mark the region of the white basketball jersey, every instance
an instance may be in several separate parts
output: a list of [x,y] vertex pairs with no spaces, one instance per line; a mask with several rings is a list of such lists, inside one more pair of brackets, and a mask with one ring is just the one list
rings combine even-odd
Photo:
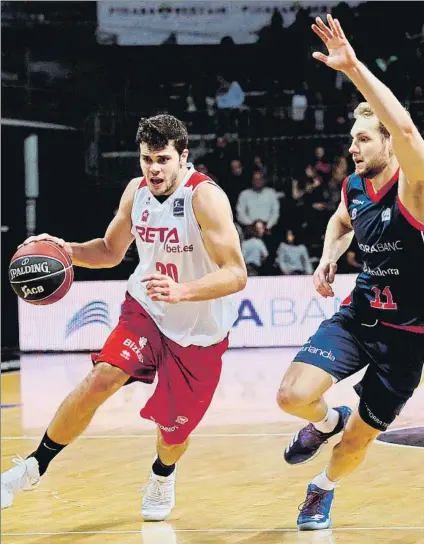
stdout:
[[183,346],[193,345],[208,346],[218,343],[225,338],[237,317],[237,305],[234,295],[201,302],[183,302],[172,304],[152,300],[146,293],[146,282],[141,281],[146,274],[159,273],[168,275],[180,283],[196,280],[219,269],[206,252],[201,231],[193,211],[192,202],[193,194],[201,183],[214,183],[211,179],[197,171],[189,164],[188,172],[177,190],[161,204],[150,191],[144,178],[141,178],[139,186],[135,194],[132,212],[132,232],[135,237],[140,261],[136,269],[128,281],[128,291],[148,312],[164,335]]

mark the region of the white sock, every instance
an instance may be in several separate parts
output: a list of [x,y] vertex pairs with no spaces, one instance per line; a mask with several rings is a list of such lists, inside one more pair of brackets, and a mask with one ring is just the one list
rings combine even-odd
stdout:
[[329,491],[333,490],[336,486],[337,482],[332,481],[327,477],[326,468],[322,473],[315,477],[311,482],[311,483],[315,485],[321,489]]
[[313,424],[318,431],[325,433],[329,433],[333,431],[338,423],[341,416],[334,408],[329,408],[326,416],[322,420],[317,422],[313,422]]

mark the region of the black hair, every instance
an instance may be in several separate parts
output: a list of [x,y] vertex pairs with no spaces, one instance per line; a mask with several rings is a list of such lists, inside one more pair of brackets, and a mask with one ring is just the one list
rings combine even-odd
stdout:
[[254,222],[246,227],[245,232],[246,239],[251,239],[249,238],[257,237],[258,233],[257,227],[258,223],[261,223],[266,229],[266,223],[262,220],[255,220]]
[[136,137],[136,143],[139,144],[143,142],[147,144],[149,148],[156,150],[164,149],[168,144],[170,140],[174,140],[174,145],[179,155],[188,147],[188,134],[186,126],[178,119],[171,115],[165,114],[161,114],[153,117],[140,119]]

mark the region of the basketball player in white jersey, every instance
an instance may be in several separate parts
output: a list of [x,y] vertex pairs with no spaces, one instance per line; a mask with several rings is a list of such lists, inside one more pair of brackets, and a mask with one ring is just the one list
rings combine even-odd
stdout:
[[141,119],[137,133],[143,177],[131,180],[123,195],[118,212],[108,228],[104,237],[83,243],[69,243],[46,234],[28,238],[25,242],[48,239],[60,244],[72,257],[73,265],[91,268],[112,267],[120,263],[131,243],[136,240],[140,261],[129,281],[120,319],[98,356],[93,356],[93,370],[61,404],[37,449],[25,459],[14,459],[15,466],[1,476],[1,508],[11,506],[18,490],[31,489],[36,485],[54,457],[84,431],[99,406],[126,383],[136,380],[152,383],[157,371],[158,381],[156,389],[141,411],[141,416],[157,423],[157,451],[146,492],[142,502],[142,517],[147,521],[159,521],[168,518],[175,504],[176,464],[187,448],[189,436],[202,419],[211,402],[220,377],[222,356],[228,346],[228,333],[237,316],[237,305],[232,295],[244,288],[247,278],[246,270],[228,199],[222,190],[206,176],[197,172],[187,161],[188,134],[182,122],[170,115],[160,115],[147,119]]

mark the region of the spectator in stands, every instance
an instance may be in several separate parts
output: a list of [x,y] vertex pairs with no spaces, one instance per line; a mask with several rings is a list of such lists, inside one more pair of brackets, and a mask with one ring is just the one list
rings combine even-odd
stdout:
[[348,164],[346,158],[343,156],[339,156],[334,159],[332,167],[331,176],[330,180],[324,190],[324,195],[326,203],[326,210],[332,214],[337,208],[340,202],[342,185],[344,180],[348,175]]
[[306,246],[302,244],[296,245],[296,238],[292,230],[287,230],[286,241],[281,243],[277,251],[276,263],[281,271],[283,275],[295,275],[312,274],[313,270]]
[[239,83],[234,80],[231,82],[218,73],[217,80],[219,85],[216,94],[215,98],[218,111],[217,121],[220,129],[225,132],[233,132],[237,130],[237,126],[240,110],[244,103],[245,95]]
[[280,208],[277,192],[273,188],[265,187],[265,179],[261,171],[254,171],[252,177],[252,188],[242,191],[238,199],[236,209],[238,222],[243,226],[247,226],[252,224],[257,220],[261,220],[265,222],[266,226],[266,234],[268,234],[278,221]]
[[330,162],[326,156],[326,149],[322,146],[317,146],[314,151],[315,161],[314,168],[317,173],[322,179],[325,183],[329,181],[331,174],[332,166]]
[[295,92],[292,98],[292,102],[291,117],[295,123],[294,125],[297,129],[297,133],[302,133],[306,130],[307,124],[308,95],[308,85],[306,81],[303,81],[301,85]]
[[252,170],[254,171],[258,171],[262,172],[263,176],[266,177],[267,175],[267,169],[266,165],[264,161],[259,154],[255,154],[253,158],[253,166]]
[[268,251],[262,239],[266,230],[266,225],[264,221],[258,220],[246,228],[246,235],[241,244],[242,252],[246,265],[248,276],[254,276],[261,275],[261,270],[264,262],[268,256]]
[[230,82],[221,75],[217,74],[217,80],[219,84],[216,95],[216,103],[218,109],[228,109],[239,108],[243,105],[244,101],[244,93],[239,83],[234,80]]
[[309,164],[305,167],[303,175],[292,181],[292,197],[296,205],[297,215],[297,221],[295,227],[301,227],[305,229],[308,247],[310,248],[314,247],[313,256],[320,251],[321,240],[322,236],[325,231],[326,219],[324,212],[326,208],[324,190],[322,179],[316,172],[312,165]]
[[347,177],[349,173],[348,168],[348,163],[346,157],[342,156],[338,156],[334,158],[332,170],[332,178],[336,181],[341,184],[346,177]]
[[227,138],[222,134],[217,134],[214,148],[211,153],[208,154],[201,159],[207,166],[209,171],[213,173],[220,181],[222,183],[228,172],[228,167],[231,159],[237,155],[233,145],[229,143]]
[[322,178],[318,175],[313,166],[309,164],[305,167],[303,175],[293,179],[292,182],[292,198],[297,203],[297,207],[301,207],[307,204],[311,204],[312,199],[311,196],[314,191],[315,190],[321,187],[322,182]]
[[224,176],[224,177],[221,181],[221,185],[228,197],[234,213],[235,211],[238,198],[241,192],[249,187],[249,180],[244,167],[240,159],[236,158],[230,161],[230,172]]
[[308,184],[307,189],[308,194],[306,200],[309,231],[309,239],[311,242],[319,245],[325,232],[327,224],[330,218],[330,215],[327,208],[329,195],[325,184],[321,176],[317,174],[315,168],[308,166],[306,170],[308,171],[310,178],[314,181]]
[[214,182],[219,184],[219,180],[218,179],[213,173],[209,172],[208,166],[203,162],[199,161],[201,162],[195,162],[194,165],[195,169],[199,172],[210,177]]

